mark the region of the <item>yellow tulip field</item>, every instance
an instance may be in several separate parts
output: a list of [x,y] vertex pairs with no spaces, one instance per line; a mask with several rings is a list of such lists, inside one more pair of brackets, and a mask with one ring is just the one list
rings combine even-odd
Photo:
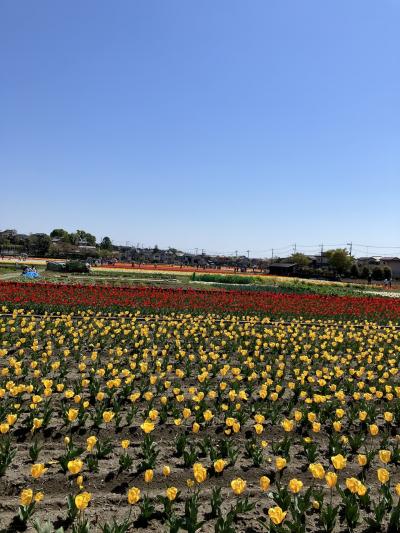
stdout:
[[0,321],[0,531],[55,531],[120,533],[134,531],[203,532],[383,532],[400,532],[400,370],[400,328],[362,319],[342,320],[307,318],[272,319],[258,315],[156,310],[145,315],[122,310],[109,313],[93,309],[37,314],[33,310],[2,307]]

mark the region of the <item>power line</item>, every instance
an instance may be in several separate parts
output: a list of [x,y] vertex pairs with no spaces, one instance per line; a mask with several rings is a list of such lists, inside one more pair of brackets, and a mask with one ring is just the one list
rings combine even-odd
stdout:
[[[269,248],[253,250],[248,248],[244,250],[218,251],[208,251],[206,255],[213,256],[222,256],[236,258],[240,256],[249,258],[276,257],[290,255],[293,253],[303,253],[307,255],[314,255],[319,256],[321,253],[321,244],[300,244],[296,243],[283,246],[274,246]],[[356,255],[361,253],[365,255],[385,255],[385,251],[389,252],[389,250],[395,251],[400,250],[400,246],[390,246],[356,243],[349,241],[345,243],[334,243],[324,244],[324,250],[335,248],[349,249],[350,253]],[[204,256],[206,249],[198,247],[194,247],[190,249],[181,249],[182,252],[192,255],[199,255],[200,250]],[[125,247],[133,247],[130,241],[113,241],[113,245],[121,245]],[[152,249],[155,247],[137,243],[136,248],[145,248]],[[164,248],[159,247],[161,251]],[[271,249],[273,252],[271,255]]]

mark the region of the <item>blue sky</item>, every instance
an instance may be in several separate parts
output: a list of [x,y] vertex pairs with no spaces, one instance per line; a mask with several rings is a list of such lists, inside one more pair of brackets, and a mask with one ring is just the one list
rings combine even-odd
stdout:
[[[86,229],[100,238],[107,234],[115,241],[222,252],[250,250],[257,255],[267,255],[267,249],[298,243],[298,247],[351,242],[376,246],[399,246],[400,209],[400,0],[132,0],[38,1],[1,0],[0,5],[0,229],[13,226],[22,232],[49,231],[55,227]],[[384,249],[368,249],[372,254]]]

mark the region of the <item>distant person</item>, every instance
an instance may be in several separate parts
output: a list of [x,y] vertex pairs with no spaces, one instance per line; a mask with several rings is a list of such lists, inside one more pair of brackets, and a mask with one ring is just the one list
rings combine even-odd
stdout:
[[368,285],[371,285],[372,281],[372,275],[369,271],[368,276],[367,280],[368,278]]
[[392,277],[390,277],[388,281],[388,284],[389,288],[392,288]]
[[385,278],[384,281],[384,288],[387,289],[388,287],[389,282],[387,278]]

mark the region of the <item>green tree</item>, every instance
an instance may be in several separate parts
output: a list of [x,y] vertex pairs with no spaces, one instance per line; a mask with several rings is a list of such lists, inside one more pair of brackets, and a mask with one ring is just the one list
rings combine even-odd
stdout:
[[50,238],[57,238],[61,240],[66,243],[71,242],[70,235],[67,231],[61,228],[55,228],[57,229],[53,229],[50,234]]
[[354,263],[351,265],[350,272],[350,276],[353,278],[359,278],[360,276],[360,272],[358,267],[356,263]]
[[295,263],[299,266],[301,267],[305,267],[310,265],[311,261],[305,254],[298,252],[299,253],[295,253],[289,258],[291,262]]
[[367,279],[369,275],[370,271],[370,269],[366,266],[364,266],[361,271],[360,277],[363,279]]
[[46,256],[49,250],[50,245],[51,241],[49,235],[42,233],[35,234],[31,234],[29,237],[28,244],[29,253],[32,255],[36,255],[40,257]]
[[105,236],[102,240],[100,244],[100,248],[104,250],[112,250],[113,247],[111,239],[107,236]]
[[333,249],[335,250],[330,250],[326,252],[330,265],[334,270],[340,274],[342,274],[350,268],[353,261],[351,257],[346,249]]
[[89,246],[95,246],[96,244],[96,237],[93,235],[83,230],[77,230],[77,231],[71,234],[70,233],[71,242],[76,245],[78,245],[82,243],[84,243]]
[[374,280],[378,280],[379,281],[384,279],[384,273],[383,269],[379,266],[375,266],[372,271],[372,276]]

